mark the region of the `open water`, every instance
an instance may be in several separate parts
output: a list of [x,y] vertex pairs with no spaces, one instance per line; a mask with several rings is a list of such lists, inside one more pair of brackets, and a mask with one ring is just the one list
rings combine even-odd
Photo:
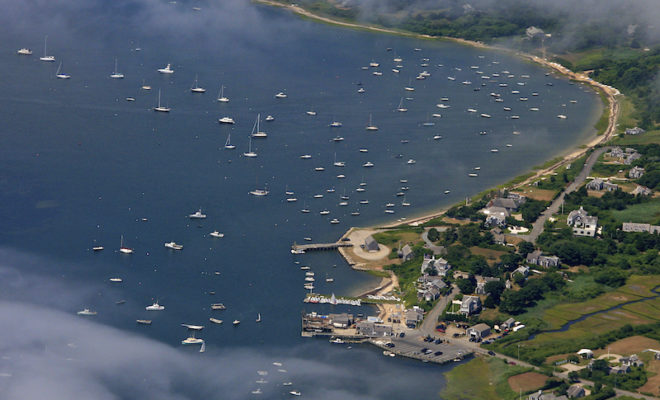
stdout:
[[[445,206],[513,177],[560,154],[588,137],[602,107],[594,92],[509,55],[445,43],[349,30],[301,20],[285,11],[234,0],[219,3],[146,1],[68,1],[44,4],[3,1],[0,61],[0,302],[1,398],[207,398],[228,399],[257,398],[250,392],[261,386],[264,398],[287,398],[289,390],[300,390],[304,396],[322,399],[435,397],[445,384],[441,373],[448,368],[383,357],[374,348],[337,346],[321,340],[300,339],[300,312],[314,308],[303,304],[303,274],[295,260],[313,267],[318,293],[354,294],[378,280],[350,270],[336,252],[291,256],[289,246],[310,236],[315,242],[335,241],[348,227],[378,224]],[[206,354],[178,344],[187,334],[181,323],[207,325],[198,336],[206,340]],[[252,140],[257,159],[243,157],[258,112],[269,138]],[[45,34],[55,63],[40,62]],[[159,91],[170,114],[153,113]],[[201,207],[209,218],[199,222],[186,217]],[[147,312],[144,308],[156,300],[166,307],[163,312]],[[118,254],[121,234],[134,255]],[[115,57],[125,80],[111,80]],[[254,188],[268,188],[266,198],[247,195]],[[162,245],[172,240],[185,246],[179,253]],[[84,307],[99,313],[86,319],[75,314]],[[190,93],[195,76],[206,94]],[[208,306],[221,301],[229,309],[213,313]],[[236,125],[219,125],[218,117],[233,116]],[[60,61],[69,81],[54,78]],[[266,370],[268,383],[257,384],[257,370]],[[171,76],[155,72],[169,63],[175,71]],[[33,56],[15,55],[19,47],[31,47]],[[220,85],[231,102],[217,103]],[[153,319],[152,326],[137,326],[135,319]],[[237,150],[223,149],[228,133]],[[297,202],[287,203],[285,190],[294,191]],[[221,240],[207,236],[214,229],[226,234]],[[395,203],[396,214],[384,214],[388,202]],[[342,194],[351,196],[347,207],[338,206]],[[208,323],[210,315],[225,321],[221,326]],[[425,80],[414,79],[423,69],[432,74]],[[378,132],[365,131],[370,116]],[[109,277],[122,277],[122,284],[110,284]],[[328,126],[334,119],[343,123],[341,129]],[[396,112],[401,98],[408,112]],[[401,186],[409,187],[402,207]],[[94,245],[106,246],[103,252],[91,252]],[[332,166],[335,160],[347,163],[343,168]],[[476,179],[467,175],[480,166]],[[366,192],[354,191],[364,181]],[[374,61],[381,66],[361,69]],[[259,312],[264,322],[254,323]]]

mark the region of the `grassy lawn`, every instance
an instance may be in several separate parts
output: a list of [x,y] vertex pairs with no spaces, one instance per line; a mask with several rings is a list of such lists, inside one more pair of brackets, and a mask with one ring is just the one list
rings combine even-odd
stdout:
[[660,143],[660,130],[651,130],[639,135],[621,135],[611,141],[611,144],[616,145],[634,145],[641,144]]
[[611,214],[617,221],[622,222],[653,223],[659,222],[660,218],[660,199],[656,199],[648,202],[629,206],[625,209],[620,211],[612,210]]
[[472,255],[480,255],[486,258],[487,261],[490,265],[500,260],[501,256],[508,253],[504,251],[489,249],[474,246],[469,249]]
[[461,365],[446,373],[447,385],[441,395],[442,399],[449,400],[478,399],[484,400],[517,399],[519,394],[510,389],[508,378],[514,375],[518,375],[529,370],[519,366],[509,366],[502,360],[493,358],[485,359],[481,357],[477,357],[469,362]]
[[594,126],[597,131],[597,135],[602,135],[608,127],[610,114],[610,110],[608,106],[608,102],[607,97],[601,89],[596,89],[602,100],[604,107],[603,112],[601,116]]
[[420,233],[418,233],[412,230],[406,230],[398,229],[394,231],[390,231],[382,232],[372,235],[377,242],[389,247],[396,246],[400,242],[403,244],[410,242],[417,242],[421,241]]

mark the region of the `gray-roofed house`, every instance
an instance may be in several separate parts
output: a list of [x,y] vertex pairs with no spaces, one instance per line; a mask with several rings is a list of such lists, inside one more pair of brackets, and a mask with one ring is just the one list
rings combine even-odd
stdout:
[[387,337],[392,335],[392,326],[390,325],[381,324],[369,321],[359,321],[356,326],[356,334],[368,337]]
[[475,296],[465,296],[462,301],[458,312],[467,316],[474,314],[479,312],[481,308],[481,301],[479,297]]
[[529,267],[525,266],[521,266],[514,270],[512,274],[512,275],[517,274],[519,274],[526,278],[529,274]]
[[635,189],[631,192],[631,194],[637,196],[635,195],[649,196],[653,194],[653,191],[647,187],[639,185],[637,185]]
[[369,252],[373,251],[377,251],[381,250],[376,240],[370,235],[365,239],[364,244],[364,249]]
[[[633,152],[628,153],[623,161],[625,165],[630,165],[635,161],[640,158],[641,158],[641,154],[640,154],[633,149]],[[626,151],[627,153],[629,149],[626,149]]]
[[471,327],[466,330],[467,335],[471,337],[472,338],[478,339],[482,339],[486,337],[490,334],[490,327],[484,323],[480,323]]
[[560,264],[560,259],[556,256],[546,256],[539,250],[537,250],[528,254],[526,259],[527,263],[540,266],[547,267],[556,267]]
[[501,324],[499,325],[501,329],[510,329],[514,326],[516,321],[515,320],[514,318],[509,318]]
[[606,190],[607,191],[614,191],[618,190],[618,185],[605,180],[599,178],[595,178],[586,185],[586,189],[596,191]]
[[508,210],[503,207],[492,206],[482,210],[482,213],[486,215],[486,225],[493,226],[502,226],[502,227],[506,225],[506,218],[511,215]]
[[565,395],[557,396],[550,392],[544,393],[540,389],[539,391],[530,395],[529,394],[528,400],[568,400],[568,399]]
[[593,216],[589,216],[587,212],[586,212],[581,205],[580,209],[571,211],[567,218],[567,225],[572,226],[573,230],[573,234],[579,236],[587,236],[594,237],[596,232],[597,226],[598,217]]
[[398,255],[404,262],[407,261],[412,260],[410,259],[414,258],[414,253],[412,249],[409,244],[406,244],[406,245],[402,247]]
[[343,313],[339,314],[328,314],[328,318],[332,321],[332,325],[337,328],[347,328],[354,323],[353,314]]
[[643,366],[644,364],[635,353],[633,355],[626,357],[620,357],[619,362],[623,365],[625,365],[637,367]]
[[628,135],[637,135],[641,134],[645,132],[645,130],[639,127],[636,127],[632,128],[628,128],[625,130],[625,134]]
[[622,230],[625,232],[641,232],[656,233],[660,232],[660,226],[654,226],[649,224],[641,223],[624,222],[622,225]]
[[503,198],[499,197],[490,201],[489,207],[500,207],[505,209],[510,212],[514,212],[518,210],[519,206],[519,202],[512,198]]
[[406,326],[413,328],[415,328],[418,322],[423,321],[423,309],[415,306],[411,309],[406,310],[404,314],[405,322]]
[[567,389],[566,394],[569,398],[579,398],[584,397],[586,393],[584,388],[582,386],[578,385],[572,385]]
[[628,176],[632,179],[636,179],[641,178],[644,174],[646,169],[636,166],[629,170]]
[[442,258],[435,259],[435,256],[429,257],[425,255],[425,256],[420,269],[420,273],[424,274],[427,273],[431,275],[444,276],[450,270],[452,266],[448,262],[448,261]]

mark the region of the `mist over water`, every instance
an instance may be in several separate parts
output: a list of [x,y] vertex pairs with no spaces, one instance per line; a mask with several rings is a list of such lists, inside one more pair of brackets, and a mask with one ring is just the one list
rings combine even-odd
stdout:
[[[345,30],[299,19],[284,11],[237,1],[212,2],[119,1],[1,2],[0,63],[0,205],[0,326],[9,327],[0,331],[0,397],[9,399],[132,398],[252,398],[259,370],[269,370],[263,398],[289,397],[281,382],[292,381],[304,395],[324,399],[434,397],[443,388],[442,367],[383,357],[367,346],[342,347],[300,337],[300,312],[334,310],[303,305],[303,263],[313,267],[318,293],[354,294],[379,279],[350,270],[337,253],[308,254],[295,259],[288,250],[293,241],[335,241],[349,226],[375,224],[445,206],[504,181],[563,152],[588,136],[602,106],[591,91],[507,55],[442,43]],[[179,344],[187,335],[181,323],[207,325],[198,336],[207,341],[206,354]],[[257,113],[269,138],[252,141],[258,158],[243,158]],[[152,112],[160,89],[163,103],[173,108],[167,115]],[[407,179],[409,208],[401,206],[399,179]],[[55,63],[40,62],[45,34]],[[196,75],[208,92],[200,96],[189,92]],[[381,77],[360,69],[372,61],[380,62]],[[136,253],[128,256],[117,253],[121,237]],[[263,199],[248,195],[247,191],[267,187],[271,193]],[[186,217],[201,207],[209,218],[196,222]],[[144,311],[155,300],[167,307],[162,313]],[[176,73],[165,77],[155,71],[170,62]],[[115,57],[125,80],[111,80]],[[180,253],[162,247],[169,240],[185,245]],[[395,56],[404,58],[400,74],[391,73]],[[60,61],[70,80],[54,79]],[[522,118],[511,121],[501,106],[509,106]],[[99,313],[87,319],[75,314],[85,307]],[[394,112],[402,97],[407,97],[407,113]],[[230,103],[215,102],[221,84]],[[35,52],[30,58],[14,54],[22,46]],[[370,113],[379,132],[365,132]],[[221,116],[234,117],[234,126],[218,125]],[[482,79],[470,66],[501,78]],[[369,307],[333,309],[372,314]],[[341,194],[350,195],[349,207],[337,206]],[[210,311],[210,303],[225,303],[227,311]],[[383,213],[387,202],[396,203],[394,216]],[[286,203],[286,189],[295,191],[296,203]],[[223,150],[228,133],[237,150]],[[333,119],[344,122],[340,130],[327,127]],[[432,74],[425,80],[414,79],[424,68]],[[137,325],[135,319],[153,319],[152,326]],[[220,240],[207,236],[216,229],[226,235]],[[283,362],[286,373],[275,371],[273,361]],[[438,109],[442,97],[449,97],[448,109]],[[479,178],[467,178],[475,166],[480,166]],[[494,102],[490,92],[500,92],[504,102]],[[223,325],[210,325],[210,316],[225,320]],[[347,167],[332,167],[336,155]],[[105,245],[103,252],[91,252],[93,245]],[[110,277],[122,277],[121,285],[108,282]],[[412,94],[402,90],[408,83],[416,87]],[[354,191],[364,181],[367,192]],[[287,99],[273,97],[284,90]],[[501,76],[506,69],[516,78]],[[517,98],[529,95],[526,105]],[[360,82],[366,93],[356,93]],[[361,167],[370,160],[375,168]],[[259,312],[264,322],[254,323]]]

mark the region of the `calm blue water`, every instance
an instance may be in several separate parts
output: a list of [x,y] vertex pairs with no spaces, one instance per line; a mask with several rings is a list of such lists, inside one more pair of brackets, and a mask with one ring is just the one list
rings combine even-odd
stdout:
[[[38,372],[54,389],[49,398],[67,398],[68,389],[97,398],[109,395],[132,399],[137,392],[148,398],[252,398],[258,369],[270,369],[269,383],[261,386],[270,399],[289,395],[278,384],[291,379],[305,395],[320,398],[392,398],[434,396],[442,389],[444,368],[385,358],[371,348],[336,348],[323,341],[300,339],[300,314],[304,309],[303,274],[294,260],[313,267],[319,293],[352,294],[378,281],[349,269],[337,253],[309,254],[296,259],[288,252],[292,241],[333,241],[350,226],[376,224],[442,207],[513,177],[565,151],[588,136],[601,107],[595,94],[532,65],[502,54],[444,43],[351,31],[298,19],[286,12],[235,0],[216,5],[203,2],[71,2],[37,7],[5,1],[0,46],[0,228],[2,322],[26,326],[2,332],[12,361],[0,361],[0,369],[13,375],[0,381],[0,392],[11,398],[37,398],[26,378]],[[208,342],[205,355],[179,345],[186,333],[181,323],[207,324],[213,302],[223,302],[229,308],[219,315],[227,323],[208,327],[199,335]],[[275,116],[275,122],[260,122],[269,138],[253,140],[258,158],[243,158],[257,113]],[[60,377],[43,366],[73,358]],[[59,61],[50,64],[39,61],[46,33],[49,52]],[[413,207],[401,207],[399,179],[408,179],[406,199]],[[85,306],[100,314],[84,322],[74,314]],[[157,101],[158,89],[171,114],[151,112]],[[117,253],[121,234],[136,254],[127,256]],[[173,240],[186,246],[182,252],[167,251],[162,243]],[[200,207],[209,217],[200,223],[186,218]],[[166,311],[151,314],[143,308],[158,299]],[[116,56],[125,80],[110,80]],[[54,79],[60,59],[71,80]],[[280,377],[270,362],[280,359],[289,371]],[[176,73],[165,77],[155,71],[171,62]],[[271,195],[259,199],[247,193],[266,186]],[[195,75],[207,94],[190,93]],[[25,46],[35,50],[31,57],[17,56],[14,51]],[[215,102],[221,84],[230,103]],[[217,118],[233,116],[235,126],[219,125]],[[370,117],[379,128],[375,134],[364,129]],[[286,203],[285,189],[295,191],[296,203]],[[139,318],[154,319],[151,327],[135,326]],[[392,73],[397,55],[403,59],[401,73]],[[338,207],[340,194],[350,195],[348,207]],[[383,213],[387,202],[396,203],[394,216]],[[229,133],[237,150],[222,149]],[[207,237],[215,229],[225,233],[223,240]],[[478,179],[466,176],[476,165],[481,167]],[[395,112],[402,96],[409,112]],[[334,119],[344,123],[340,130],[327,127]],[[423,69],[432,74],[425,80],[414,79]],[[98,254],[89,250],[97,243],[107,248]],[[125,282],[113,286],[107,279],[117,276]],[[354,192],[361,182],[367,182],[365,193]],[[380,68],[360,69],[375,60]],[[322,281],[326,274],[335,278],[333,285]],[[448,96],[446,110],[435,106]],[[495,102],[491,92],[500,94],[504,102]],[[235,318],[243,322],[235,329],[229,322]],[[335,157],[347,167],[332,167]],[[410,82],[415,92],[402,90]],[[284,90],[287,99],[273,97]],[[259,312],[264,322],[253,323]],[[361,167],[370,160],[375,168]],[[301,214],[305,205],[313,212]]]

